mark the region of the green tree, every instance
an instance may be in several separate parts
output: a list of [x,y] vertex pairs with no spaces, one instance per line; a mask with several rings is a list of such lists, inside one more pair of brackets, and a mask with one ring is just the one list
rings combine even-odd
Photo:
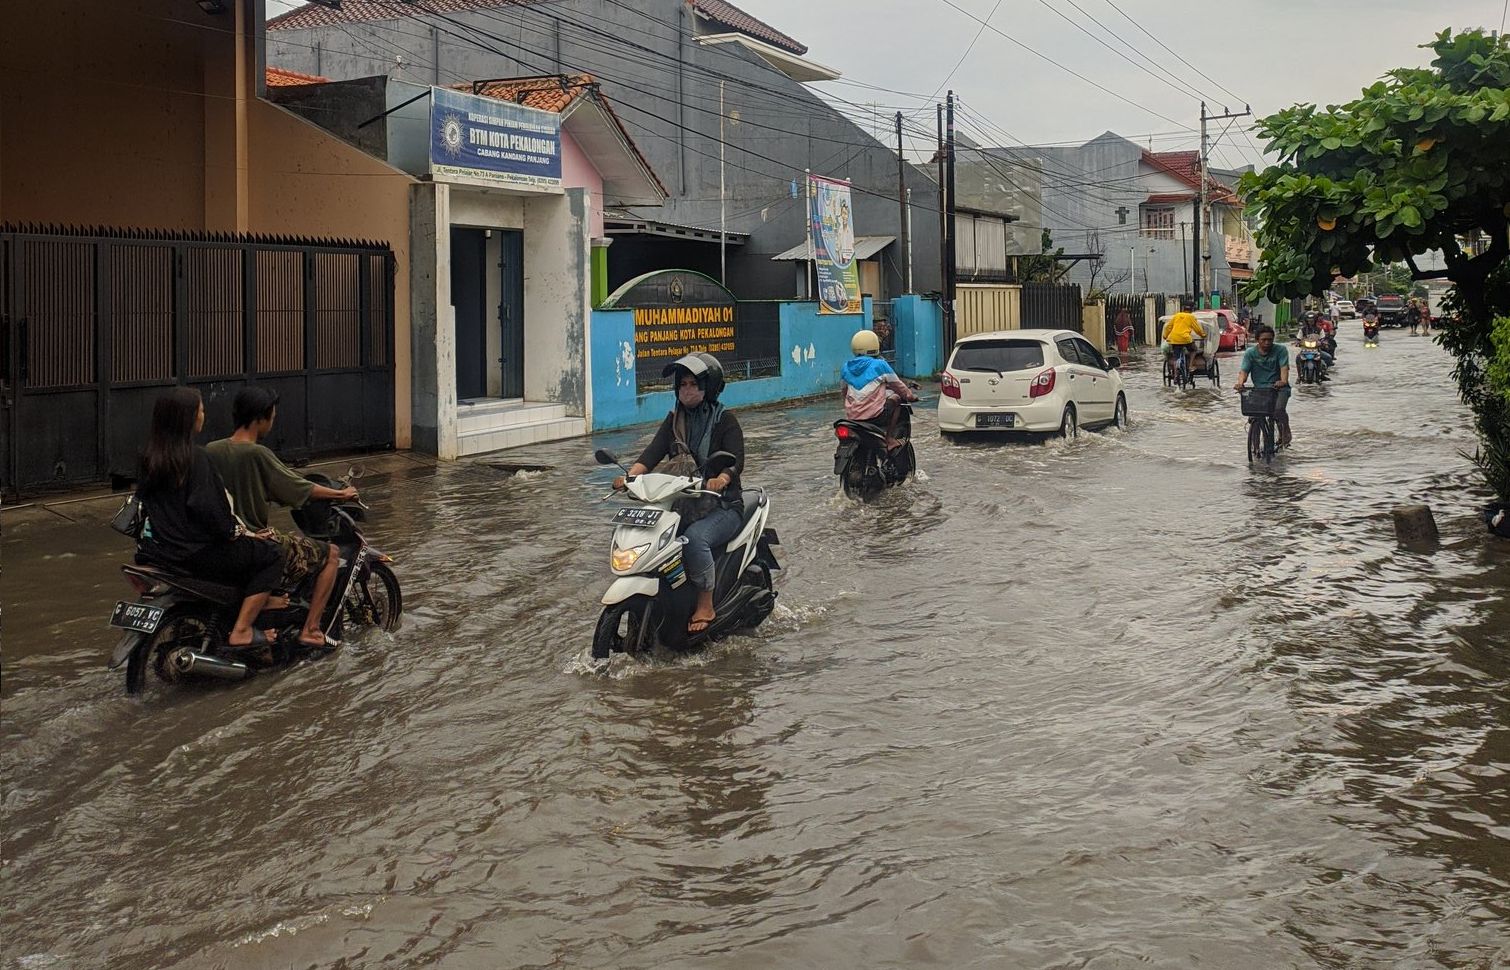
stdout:
[[[1459,33],[1445,30],[1426,46],[1436,54],[1429,68],[1399,68],[1363,91],[1359,99],[1341,106],[1296,105],[1261,120],[1258,128],[1280,160],[1276,166],[1244,177],[1240,187],[1262,223],[1257,240],[1263,251],[1249,294],[1276,300],[1322,293],[1334,278],[1403,262],[1415,281],[1435,275],[1420,270],[1415,257],[1436,250],[1444,254],[1456,317],[1438,337],[1456,358],[1455,374],[1463,400],[1473,411],[1484,445],[1479,464],[1510,456],[1510,405],[1492,391],[1486,368],[1495,355],[1492,337],[1495,316],[1510,309],[1510,228],[1510,38],[1476,30]],[[1510,500],[1510,485],[1489,475],[1502,499]],[[1465,244],[1469,238],[1487,241],[1487,246]]]

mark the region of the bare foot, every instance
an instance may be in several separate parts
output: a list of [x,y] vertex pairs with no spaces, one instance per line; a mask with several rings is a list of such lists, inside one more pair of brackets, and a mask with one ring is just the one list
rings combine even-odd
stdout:
[[270,595],[264,610],[280,610],[288,608],[290,601],[290,597],[286,595]]
[[309,647],[323,647],[327,645],[327,641],[324,632],[318,629],[313,631],[307,630],[302,630],[299,635],[299,640],[300,644]]
[[234,647],[249,646],[255,643],[260,645],[269,643],[277,638],[277,630],[259,630],[254,628],[249,630],[244,637],[233,632],[227,636],[227,644]]
[[711,608],[705,611],[700,609],[694,612],[689,621],[688,629],[691,634],[703,633],[716,618],[716,614]]

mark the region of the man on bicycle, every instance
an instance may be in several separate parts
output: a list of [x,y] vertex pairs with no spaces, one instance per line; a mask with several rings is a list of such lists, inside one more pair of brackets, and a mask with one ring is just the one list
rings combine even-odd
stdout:
[[1274,327],[1265,325],[1258,328],[1255,346],[1249,347],[1242,356],[1237,380],[1233,388],[1240,394],[1251,376],[1254,387],[1275,387],[1280,389],[1277,394],[1274,417],[1280,433],[1279,446],[1286,447],[1291,443],[1291,431],[1286,408],[1290,395],[1289,377],[1290,359],[1288,350],[1284,345],[1276,343]]
[[1193,304],[1187,301],[1182,304],[1180,312],[1174,314],[1164,326],[1161,336],[1162,341],[1170,346],[1169,354],[1172,362],[1176,353],[1183,354],[1187,370],[1195,336],[1205,339],[1207,334],[1193,312]]

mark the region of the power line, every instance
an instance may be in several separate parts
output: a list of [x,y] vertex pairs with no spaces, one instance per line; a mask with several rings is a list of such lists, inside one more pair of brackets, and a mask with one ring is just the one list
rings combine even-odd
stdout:
[[1096,82],[984,21],[972,13],[950,0],[939,0],[944,4],[976,21],[1021,49],[1073,76],[1108,95],[1150,114],[1179,126],[1181,122],[1120,94]]

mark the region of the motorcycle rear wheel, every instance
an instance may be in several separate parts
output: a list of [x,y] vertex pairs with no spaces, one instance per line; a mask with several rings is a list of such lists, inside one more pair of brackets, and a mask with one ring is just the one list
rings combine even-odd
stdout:
[[654,615],[654,599],[645,595],[638,595],[604,608],[596,625],[592,648],[592,657],[596,660],[606,660],[614,653],[633,653],[637,647],[648,650],[654,647],[656,619]]
[[148,669],[153,672],[157,680],[166,683],[177,683],[180,678],[175,668],[168,661],[169,656],[180,647],[201,647],[207,642],[212,643],[224,638],[214,618],[187,611],[169,613],[150,637],[146,637],[133,649],[125,667],[125,685],[127,694],[138,695],[145,689]]

